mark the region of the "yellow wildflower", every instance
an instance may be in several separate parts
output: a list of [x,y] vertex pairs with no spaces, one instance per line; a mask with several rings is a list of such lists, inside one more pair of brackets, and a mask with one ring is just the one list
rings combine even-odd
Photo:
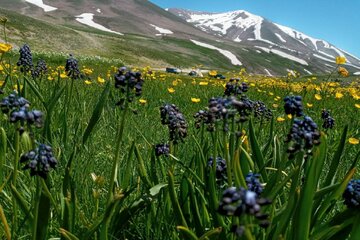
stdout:
[[85,80],[84,83],[88,85],[92,84],[92,81],[88,80]]
[[309,103],[306,103],[307,107],[309,108],[313,107],[313,104]]
[[344,95],[342,93],[338,92],[335,93],[335,98],[339,99],[343,97]]
[[360,109],[360,104],[356,103],[358,104],[355,104],[355,107],[359,109]]
[[320,94],[315,94],[315,99],[317,100],[321,100],[322,98]]
[[12,49],[12,45],[5,43],[0,43],[0,54],[6,53],[7,52],[11,50]]
[[47,76],[49,77],[47,78],[50,82],[51,81],[55,79],[51,76]]
[[139,103],[145,105],[147,102],[147,100],[143,99],[139,99]]
[[288,119],[292,119],[292,117],[293,119],[292,114],[289,114],[287,115]]
[[197,103],[200,102],[200,98],[191,98],[191,100],[193,103]]
[[351,137],[351,138],[348,139],[349,143],[355,145],[359,144],[360,140],[359,142],[359,139]]
[[286,121],[285,120],[285,118],[281,117],[277,117],[277,121],[280,122]]
[[5,82],[0,80],[0,87],[2,87],[4,83]]
[[175,89],[173,88],[169,88],[167,89],[169,93],[174,93],[175,91]]
[[275,108],[278,108],[279,106],[279,105],[274,103],[272,106]]
[[336,59],[336,64],[340,65],[341,64],[345,64],[346,62],[346,58],[342,56],[337,56]]
[[83,69],[84,74],[89,75],[93,73],[92,69],[84,68],[86,69]]
[[346,77],[349,75],[349,72],[347,71],[348,70],[343,67],[339,67],[338,70],[338,72],[341,76]]
[[200,82],[199,84],[200,86],[204,86],[208,85],[208,82]]
[[105,83],[105,79],[100,76],[99,77],[98,75],[97,82],[101,84]]
[[67,74],[63,73],[61,73],[60,75],[60,79],[61,77],[63,79],[68,77]]

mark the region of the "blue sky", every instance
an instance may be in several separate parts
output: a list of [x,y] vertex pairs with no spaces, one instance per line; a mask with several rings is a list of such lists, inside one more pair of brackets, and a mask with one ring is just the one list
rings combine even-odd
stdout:
[[152,0],[150,1],[164,8],[175,7],[201,11],[218,12],[237,10],[241,9],[266,18],[280,24],[291,27],[313,37],[325,40],[346,51],[360,58],[360,44],[357,42],[360,41],[360,0],[267,0]]

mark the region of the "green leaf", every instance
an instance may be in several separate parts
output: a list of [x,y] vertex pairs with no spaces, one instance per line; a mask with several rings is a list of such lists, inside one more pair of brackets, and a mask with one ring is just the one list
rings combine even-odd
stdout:
[[261,173],[262,176],[265,182],[268,180],[266,171],[265,170],[265,161],[262,153],[257,139],[255,133],[254,127],[252,121],[252,119],[250,119],[249,124],[249,131],[250,143],[253,154],[253,159],[255,159],[255,163],[257,164],[259,173]]
[[162,188],[166,187],[167,185],[168,187],[168,183],[160,183],[154,186],[155,187],[150,188],[149,192],[152,197],[156,197],[154,196],[158,195]]
[[184,236],[185,238],[183,239],[192,240],[198,240],[198,239],[194,232],[193,232],[189,229],[187,227],[181,226],[177,226],[176,229],[181,232]]
[[60,228],[60,231],[59,229],[61,235],[67,240],[79,240],[79,238],[78,238],[73,234],[66,230],[62,228]]
[[4,169],[5,165],[7,150],[7,136],[5,131],[1,126],[0,131],[0,185],[1,187],[5,174]]
[[348,125],[347,124],[344,128],[337,150],[330,164],[330,166],[326,177],[323,183],[323,187],[327,186],[331,184],[336,175],[339,164],[341,160],[342,155],[344,151],[345,145],[347,138]]
[[93,130],[95,126],[98,122],[100,118],[104,107],[106,102],[106,100],[109,94],[110,88],[110,80],[105,87],[100,97],[99,98],[97,103],[93,111],[92,115],[85,131],[83,135],[83,144],[85,144],[88,138]]
[[174,178],[173,174],[169,171],[168,173],[169,189],[170,198],[173,206],[174,211],[176,218],[180,224],[186,227],[188,226],[187,223],[186,219],[185,219],[182,211],[178,201],[178,198],[175,191]]
[[211,230],[210,230],[202,235],[199,239],[200,240],[204,240],[208,239],[213,236],[216,235],[220,234],[222,231],[223,230],[222,227],[217,227],[219,228],[215,228]]

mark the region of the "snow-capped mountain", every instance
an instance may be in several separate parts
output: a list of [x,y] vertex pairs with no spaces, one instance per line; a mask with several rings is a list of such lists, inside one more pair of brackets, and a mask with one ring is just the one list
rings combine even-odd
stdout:
[[272,22],[266,19],[243,10],[233,11],[222,13],[198,12],[181,9],[168,9],[168,11],[173,13],[205,32],[243,44],[253,46],[261,52],[272,53],[297,62],[305,66],[309,65],[309,62],[321,63],[325,70],[333,67],[336,56],[345,56],[347,60],[347,65],[351,68],[360,69],[360,59],[340,49],[326,41],[314,38],[294,29],[278,24]]

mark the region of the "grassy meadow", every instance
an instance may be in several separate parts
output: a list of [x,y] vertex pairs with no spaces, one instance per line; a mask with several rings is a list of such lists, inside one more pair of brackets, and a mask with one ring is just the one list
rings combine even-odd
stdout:
[[[340,63],[329,76],[300,76],[293,72],[281,77],[254,76],[241,69],[220,72],[226,76],[225,80],[216,79],[211,76],[193,77],[154,71],[151,67],[127,69],[120,73],[123,62],[104,58],[75,56],[69,64],[68,55],[49,53],[32,53],[33,68],[24,59],[29,59],[29,53],[21,56],[4,43],[0,43],[0,84],[1,94],[0,137],[0,239],[100,239],[340,239],[360,239],[360,183],[352,180],[359,179],[360,99],[360,80],[355,77],[344,77]],[[34,75],[33,71],[40,59],[46,60],[47,70]],[[328,110],[336,125],[324,126],[323,110]],[[292,105],[284,108],[284,98],[291,96]],[[231,78],[240,80],[228,83]],[[11,93],[14,100],[8,100]]]

